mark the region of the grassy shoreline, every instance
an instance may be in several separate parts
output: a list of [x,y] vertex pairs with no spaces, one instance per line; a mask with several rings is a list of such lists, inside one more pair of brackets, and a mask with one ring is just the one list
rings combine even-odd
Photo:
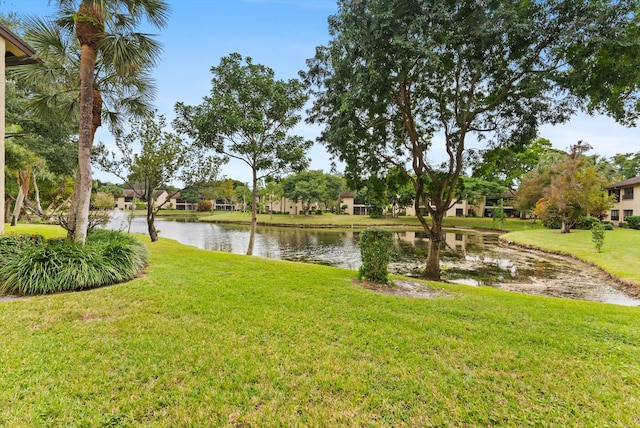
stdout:
[[524,231],[507,233],[500,238],[507,243],[512,243],[577,258],[599,268],[613,277],[636,287],[640,287],[640,231],[629,229],[622,229],[618,228],[612,231],[605,231],[605,240],[601,252],[597,252],[591,240],[591,232],[587,230],[574,230],[567,234],[561,234],[558,230],[542,229],[531,232]]
[[[201,250],[163,239],[156,243],[146,243],[150,251],[150,267],[144,276],[128,283],[79,293],[69,293],[3,302],[0,307],[0,426],[236,426],[240,425],[383,426],[507,426],[540,425],[573,426],[638,425],[640,412],[640,334],[637,324],[640,308],[526,295],[482,287],[429,283],[430,287],[444,290],[449,297],[414,299],[381,295],[354,284],[355,271]],[[20,226],[23,230],[52,236],[61,233],[49,226]]]
[[[342,215],[328,214],[318,215],[258,214],[257,219],[259,225],[288,227],[335,228],[355,228],[378,227],[394,228],[398,227],[417,228],[422,227],[417,217],[411,216],[372,218],[368,216]],[[501,224],[495,222],[490,218],[466,217],[446,217],[444,221],[444,226],[450,228],[469,228],[504,232],[537,229],[542,227],[539,222],[533,223],[527,220],[513,219],[508,219]],[[159,212],[158,217],[170,219],[175,218],[183,218],[196,220],[202,222],[223,223],[250,224],[251,218],[250,212],[216,212],[212,215],[208,213],[192,213],[185,215],[181,215],[185,211],[163,210]]]

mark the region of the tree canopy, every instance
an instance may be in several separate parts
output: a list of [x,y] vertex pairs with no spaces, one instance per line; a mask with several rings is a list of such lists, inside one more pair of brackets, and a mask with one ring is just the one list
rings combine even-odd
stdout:
[[263,65],[253,63],[251,58],[234,53],[221,59],[220,64],[211,68],[213,77],[210,95],[204,98],[203,103],[197,106],[189,106],[178,102],[175,107],[177,116],[174,122],[176,129],[190,136],[201,146],[212,148],[226,159],[233,158],[245,163],[252,170],[252,226],[247,254],[252,254],[257,220],[258,182],[268,177],[279,176],[305,169],[308,163],[306,153],[313,143],[298,136],[290,135],[290,130],[301,121],[300,111],[308,99],[302,83],[298,79],[277,80],[273,70]]
[[592,159],[584,154],[592,148],[587,144],[579,142],[570,147],[569,151],[561,158],[552,163],[547,164],[527,175],[523,180],[517,193],[516,204],[521,208],[525,209],[533,207],[533,214],[540,218],[544,224],[550,227],[560,227],[562,233],[568,233],[575,224],[580,223],[585,216],[603,217],[608,209],[612,207],[612,200],[603,189],[610,179],[599,171]]
[[286,177],[282,182],[283,195],[293,201],[301,201],[304,209],[305,215],[309,215],[309,211],[313,203],[326,204],[328,200],[338,200],[342,189],[342,181],[337,177],[318,170],[305,171]]
[[[590,60],[588,51],[577,48],[603,38],[616,37],[616,32],[607,31],[613,25],[632,28],[635,24],[635,1],[594,2],[557,0],[508,2],[389,0],[341,0],[337,14],[329,19],[331,39],[327,45],[318,47],[304,76],[315,97],[309,121],[325,126],[320,138],[332,155],[346,164],[345,174],[350,184],[356,185],[372,175],[382,175],[391,167],[399,168],[414,185],[416,208],[425,208],[430,220],[417,209],[418,216],[431,241],[424,276],[435,279],[440,278],[439,257],[443,217],[454,200],[459,178],[466,166],[469,139],[485,139],[496,144],[521,145],[534,139],[541,124],[562,122],[584,103],[566,89],[577,82],[568,77]],[[593,84],[606,85],[609,73],[593,71],[601,79]],[[442,145],[444,157],[438,160],[432,153],[435,144]]]
[[[165,130],[166,121],[164,116],[151,115],[145,118],[132,122],[130,132],[126,133],[122,131],[116,133],[116,146],[119,153],[110,152],[102,146],[97,151],[97,163],[102,169],[115,175],[124,181],[127,186],[135,192],[137,197],[146,202],[147,210],[147,223],[149,235],[153,242],[157,241],[158,237],[154,222],[156,213],[165,204],[155,205],[159,187],[178,181],[182,184],[182,191],[214,180],[218,173],[219,160],[207,154],[205,149],[194,147],[186,143],[173,133]],[[165,203],[169,202],[170,197],[178,193],[178,189],[170,194]]]

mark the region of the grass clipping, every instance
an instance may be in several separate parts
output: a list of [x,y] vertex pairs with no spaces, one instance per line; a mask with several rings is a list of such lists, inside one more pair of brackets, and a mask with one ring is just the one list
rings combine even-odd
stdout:
[[0,294],[17,295],[38,295],[94,288],[126,281],[135,277],[147,264],[148,253],[145,247],[134,238],[117,231],[95,230],[88,236],[85,246],[65,240],[59,239],[46,240],[38,235],[11,235],[0,239]]

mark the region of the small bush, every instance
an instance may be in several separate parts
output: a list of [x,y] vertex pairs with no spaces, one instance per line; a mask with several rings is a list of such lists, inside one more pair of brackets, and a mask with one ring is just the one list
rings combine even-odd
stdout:
[[592,230],[594,225],[597,223],[600,223],[600,220],[596,217],[589,216],[585,216],[582,220],[581,225],[580,223],[580,228],[586,230]]
[[614,225],[612,223],[608,222],[603,222],[602,225],[603,223],[604,230],[614,230]]
[[359,243],[361,254],[362,264],[359,270],[358,278],[380,283],[388,283],[388,265],[391,259],[393,252],[393,240],[391,232],[382,230],[366,230],[360,233],[360,239]]
[[5,263],[0,267],[0,294],[29,295],[47,294],[59,292],[93,288],[125,281],[133,278],[146,264],[148,255],[145,247],[134,238],[116,231],[94,230],[89,234],[85,245],[80,245],[70,241],[59,239],[45,240],[37,240],[12,253],[8,251],[1,253]]
[[630,229],[636,229],[640,230],[640,216],[626,216],[624,219]]
[[605,236],[604,233],[605,229],[603,224],[599,221],[593,222],[591,230],[592,234],[592,241],[594,245],[597,252],[601,252],[601,249],[603,245]]
[[6,258],[14,256],[24,249],[32,246],[39,245],[44,241],[44,237],[40,235],[20,234],[14,234],[10,235],[7,235],[0,237],[0,264],[4,265]]

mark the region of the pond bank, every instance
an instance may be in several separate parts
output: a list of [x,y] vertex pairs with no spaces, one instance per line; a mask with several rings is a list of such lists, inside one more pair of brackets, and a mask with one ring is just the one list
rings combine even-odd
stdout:
[[609,280],[614,282],[618,285],[617,289],[634,298],[640,299],[640,283],[630,279],[621,278],[613,274],[597,264],[579,257],[572,253],[548,249],[533,245],[515,242],[500,236],[499,240],[501,244],[507,247],[514,247],[562,258],[573,263],[578,263],[582,265],[587,269],[591,269],[597,271]]
[[[498,239],[498,234],[485,228],[479,230],[468,227],[445,228],[442,257],[443,281],[474,286],[485,286],[546,296],[588,300],[632,306],[640,306],[640,300],[626,296],[618,290],[618,283],[607,279],[598,271],[592,271],[586,274],[584,268],[576,268],[572,262],[501,245]],[[358,242],[360,233],[366,225],[354,229],[332,224],[328,228],[299,227],[290,223],[285,227],[259,226],[254,249],[254,255],[269,258],[334,266],[357,271],[361,263]],[[158,226],[160,236],[208,250],[245,254],[248,242],[248,226],[239,221],[221,223],[201,222],[184,222],[159,219]],[[389,268],[390,273],[407,277],[420,278],[428,250],[428,237],[421,228],[396,227],[390,228],[384,224],[394,235],[394,256]],[[144,233],[146,224],[143,218],[135,218],[130,231]],[[118,217],[114,217],[109,227],[118,229]]]

